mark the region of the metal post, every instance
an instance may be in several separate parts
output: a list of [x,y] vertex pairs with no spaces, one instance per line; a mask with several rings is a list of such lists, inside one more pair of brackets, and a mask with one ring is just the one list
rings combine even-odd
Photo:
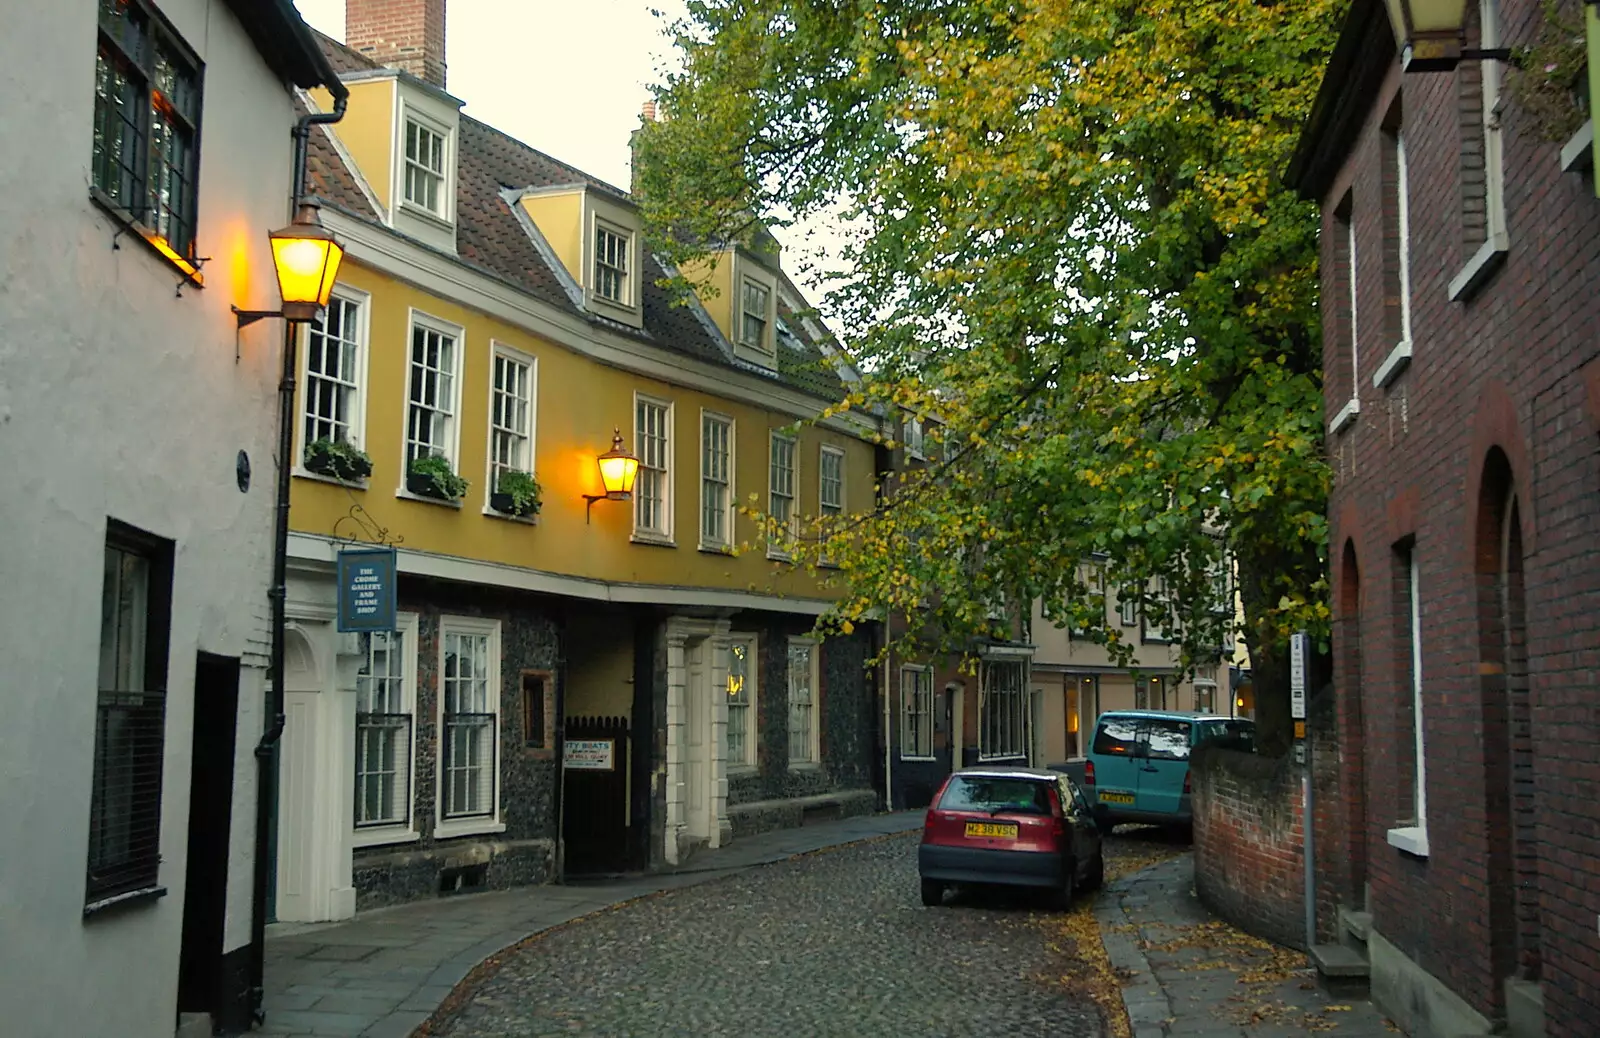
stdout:
[[1316,943],[1315,860],[1314,835],[1314,793],[1312,772],[1313,758],[1312,746],[1308,727],[1306,740],[1301,748],[1304,759],[1304,766],[1302,774],[1304,869],[1304,887],[1306,942],[1308,953]]

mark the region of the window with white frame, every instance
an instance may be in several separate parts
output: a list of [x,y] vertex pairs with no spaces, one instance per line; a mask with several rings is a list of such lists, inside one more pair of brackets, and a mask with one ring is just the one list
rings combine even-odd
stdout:
[[824,516],[836,516],[842,513],[844,506],[844,452],[838,448],[824,445],[820,450],[819,478],[820,484],[819,493],[820,513]]
[[1027,756],[1028,744],[1027,724],[1028,704],[1025,688],[1024,663],[1014,660],[988,660],[981,664],[979,759],[1023,758]]
[[1143,612],[1144,630],[1143,639],[1150,642],[1170,642],[1172,638],[1173,606],[1166,577],[1158,577],[1153,580],[1146,609]]
[[906,759],[931,759],[933,755],[933,699],[931,670],[923,666],[903,666],[900,673],[900,684],[902,715],[901,758]]
[[700,542],[703,547],[726,548],[732,544],[732,455],[734,439],[734,420],[725,416],[702,412],[701,491],[701,511]]
[[[796,499],[796,442],[794,438],[774,432],[770,437],[769,494],[769,514],[777,523],[780,530],[792,536],[796,532],[799,517]],[[787,550],[781,543],[773,546],[772,551],[781,554]]]
[[1412,309],[1409,246],[1409,206],[1408,171],[1404,130],[1398,127],[1395,132],[1396,200],[1398,271],[1398,284],[1400,299],[1400,337],[1402,343],[1409,343],[1412,337]]
[[440,652],[440,819],[492,819],[496,813],[499,700],[500,623],[476,618],[447,616],[441,619]]
[[635,451],[639,461],[635,482],[635,531],[665,539],[671,535],[670,469],[672,408],[670,403],[638,396],[636,400],[636,434]]
[[904,421],[904,437],[906,450],[914,459],[926,459],[924,424],[920,418],[905,416]]
[[439,456],[454,464],[456,395],[460,358],[458,333],[443,326],[429,323],[414,314],[412,321],[406,433],[406,465],[424,457]]
[[771,352],[771,346],[767,343],[768,313],[772,290],[758,282],[747,278],[742,281],[741,304],[740,344],[766,352]]
[[791,763],[816,763],[820,760],[817,700],[819,681],[819,655],[817,643],[813,639],[791,638],[788,647],[788,709],[789,759]]
[[1210,713],[1215,711],[1216,705],[1218,668],[1214,664],[1196,667],[1194,679],[1194,709],[1198,712]]
[[1139,607],[1138,592],[1136,588],[1128,587],[1119,592],[1118,599],[1118,605],[1119,621],[1122,626],[1135,627],[1139,625]]
[[507,472],[533,473],[533,408],[535,369],[533,359],[497,345],[493,357],[491,400],[490,487],[492,492],[498,488],[500,476]]
[[729,645],[727,689],[728,693],[728,713],[726,731],[726,761],[729,768],[755,766],[757,762],[757,712],[756,708],[758,676],[756,635],[732,635]]
[[413,119],[407,119],[405,125],[404,200],[437,216],[445,215],[445,159],[446,135]]
[[399,614],[396,631],[362,633],[361,663],[356,679],[354,827],[359,830],[389,827],[408,828],[411,820],[415,686],[416,618],[414,614]]
[[363,361],[365,315],[363,302],[336,291],[323,315],[308,324],[305,382],[303,397],[303,450],[321,440],[360,445],[360,384]]
[[594,251],[594,290],[597,297],[625,306],[631,305],[629,277],[629,255],[630,237],[625,231],[597,220],[595,228]]
[[1398,583],[1399,642],[1405,647],[1399,685],[1404,689],[1399,710],[1400,736],[1411,741],[1410,752],[1400,754],[1397,826],[1387,833],[1389,844],[1420,856],[1428,855],[1425,738],[1421,640],[1421,614],[1418,559],[1414,545],[1408,545],[1395,553],[1395,567]]

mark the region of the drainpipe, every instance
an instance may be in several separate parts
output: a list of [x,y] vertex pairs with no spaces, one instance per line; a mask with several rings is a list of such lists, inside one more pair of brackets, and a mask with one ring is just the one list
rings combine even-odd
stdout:
[[[265,712],[270,720],[253,752],[257,762],[257,805],[252,898],[249,1009],[256,1024],[263,1023],[265,930],[270,832],[275,817],[277,745],[284,729],[286,585],[295,382],[297,367],[297,334],[294,325],[286,323],[279,388],[276,503],[271,604],[271,680]],[[337,123],[345,114],[349,91],[336,77],[328,86],[335,102],[331,113],[310,113],[299,118],[293,129],[293,190],[290,207],[291,220],[305,192],[307,154],[312,125]]]
[[892,612],[885,618],[884,631],[884,730],[885,780],[885,811],[893,811],[892,786],[892,756],[893,736],[891,703],[892,687],[892,654],[890,650],[892,631]]
[[[553,814],[555,823],[554,844],[554,884],[565,884],[564,801],[565,687],[567,683],[569,666],[568,662],[569,634],[568,625],[564,614],[560,627],[560,653],[556,665],[554,704],[554,793]],[[628,792],[630,798],[632,791],[630,785]],[[626,761],[621,766],[628,767]]]

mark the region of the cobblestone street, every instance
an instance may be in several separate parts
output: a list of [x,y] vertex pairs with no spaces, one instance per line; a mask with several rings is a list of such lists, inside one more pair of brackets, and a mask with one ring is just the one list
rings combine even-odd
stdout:
[[506,952],[456,1006],[446,1006],[427,1033],[454,1038],[529,1038],[546,1035],[743,1035],[1036,1036],[1097,1038],[1102,1032],[1096,1010],[1044,982],[1054,971],[1042,911],[1025,898],[960,896],[943,909],[926,910],[918,902],[914,833],[793,859],[729,879],[650,897],[550,932]]

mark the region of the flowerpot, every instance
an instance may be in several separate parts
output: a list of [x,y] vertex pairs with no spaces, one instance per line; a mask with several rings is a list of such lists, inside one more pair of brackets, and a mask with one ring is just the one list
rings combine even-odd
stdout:
[[318,452],[307,455],[304,462],[306,471],[347,482],[357,482],[370,477],[372,469],[370,461],[362,458],[347,458]]
[[448,500],[448,498],[431,475],[408,473],[406,480],[406,486],[408,491],[413,494],[438,500]]
[[503,514],[523,518],[529,517],[537,513],[537,508],[530,503],[521,508],[518,508],[512,495],[504,493],[495,492],[490,494],[490,506],[496,511]]

